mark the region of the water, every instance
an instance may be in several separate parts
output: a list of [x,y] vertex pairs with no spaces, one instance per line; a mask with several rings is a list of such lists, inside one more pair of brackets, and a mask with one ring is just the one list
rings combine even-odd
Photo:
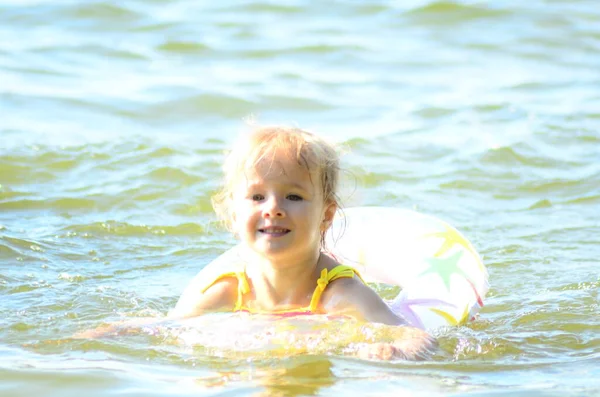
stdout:
[[[426,1],[384,2],[231,1],[218,3],[177,1],[8,1],[0,6],[0,396],[205,395],[323,395],[600,396],[600,318],[599,314],[600,200],[600,12],[595,1],[459,2]],[[289,345],[300,350],[282,351],[264,341],[271,325],[230,316],[203,319],[204,324],[172,324],[115,338],[84,340],[70,338],[74,333],[117,320],[141,317],[162,317],[173,306],[190,277],[235,242],[216,226],[209,199],[220,183],[222,154],[250,114],[265,123],[292,123],[321,133],[347,146],[344,196],[345,205],[376,205],[412,208],[444,218],[468,236],[480,251],[490,272],[491,289],[479,320],[466,326],[437,332],[442,349],[432,360],[421,363],[360,361],[344,353],[343,344],[360,332],[348,325],[336,340],[327,324],[317,330],[317,344],[299,340]],[[218,336],[240,327],[246,330],[223,345]]]

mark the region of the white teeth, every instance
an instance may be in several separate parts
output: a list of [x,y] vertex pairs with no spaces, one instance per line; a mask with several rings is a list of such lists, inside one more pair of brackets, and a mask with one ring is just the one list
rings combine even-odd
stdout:
[[261,229],[262,232],[266,233],[270,233],[274,234],[279,233],[283,233],[287,231],[287,229],[279,228],[267,228],[265,229]]

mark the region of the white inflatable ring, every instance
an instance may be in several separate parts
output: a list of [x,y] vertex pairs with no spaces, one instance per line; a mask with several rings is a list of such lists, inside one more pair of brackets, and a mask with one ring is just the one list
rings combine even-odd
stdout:
[[[455,229],[439,219],[413,211],[386,207],[356,207],[343,210],[336,217],[326,236],[326,249],[339,261],[356,269],[366,281],[401,286],[401,293],[389,303],[392,310],[413,326],[423,329],[433,329],[443,326],[463,324],[474,317],[483,305],[483,300],[489,288],[487,272],[478,254],[468,240]],[[202,276],[212,273],[217,274],[227,271],[243,260],[238,246],[231,249],[213,261],[201,272]]]
[[400,293],[390,304],[391,310],[403,317],[413,326],[424,329],[431,329],[451,325],[460,325],[473,318],[483,305],[483,300],[489,288],[487,272],[478,254],[469,241],[453,227],[435,217],[404,209],[383,207],[358,207],[346,209],[336,218],[326,237],[326,248],[342,263],[354,267],[368,281],[395,285],[402,288]]

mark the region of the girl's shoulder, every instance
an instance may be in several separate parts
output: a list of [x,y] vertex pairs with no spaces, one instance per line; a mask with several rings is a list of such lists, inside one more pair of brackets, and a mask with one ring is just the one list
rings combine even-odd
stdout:
[[354,294],[362,295],[364,287],[368,288],[357,271],[352,267],[341,263],[334,257],[328,255],[323,267],[318,283],[326,285],[321,298],[321,304],[327,306],[328,302],[336,302],[345,301]]
[[212,262],[200,271],[187,285],[179,299],[175,307],[169,314],[170,316],[181,317],[190,317],[199,315],[206,311],[210,311],[234,308],[237,297],[238,286],[241,278],[243,278],[245,265],[239,258],[236,252],[229,252],[225,260],[219,259]]
[[[334,281],[345,279],[345,282],[335,282],[341,286],[349,285],[348,286],[354,285],[357,281],[361,284],[365,284],[358,271],[353,267],[342,263],[334,256],[328,253],[326,253],[323,268],[326,269],[326,277],[328,282],[331,283]],[[324,277],[323,271],[320,277]]]
[[236,277],[219,277],[210,282],[206,280],[192,280],[185,289],[174,308],[169,313],[169,317],[185,318],[197,316],[207,312],[232,309],[235,305],[237,297],[238,285],[238,281]]
[[[326,267],[330,280],[321,298],[321,305],[325,312],[333,314],[338,314],[349,315],[361,320],[369,319],[372,317],[381,322],[389,323],[395,321],[394,317],[387,306],[370,286],[366,284],[357,271],[353,267],[338,263],[332,257],[332,261],[328,263]],[[384,321],[380,320],[381,317]]]

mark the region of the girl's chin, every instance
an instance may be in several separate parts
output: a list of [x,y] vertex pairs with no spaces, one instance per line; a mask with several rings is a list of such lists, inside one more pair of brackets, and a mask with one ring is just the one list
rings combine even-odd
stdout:
[[289,256],[293,257],[298,255],[298,252],[289,244],[281,242],[281,243],[276,242],[267,240],[267,241],[258,242],[250,247],[255,253],[268,259],[278,260]]

